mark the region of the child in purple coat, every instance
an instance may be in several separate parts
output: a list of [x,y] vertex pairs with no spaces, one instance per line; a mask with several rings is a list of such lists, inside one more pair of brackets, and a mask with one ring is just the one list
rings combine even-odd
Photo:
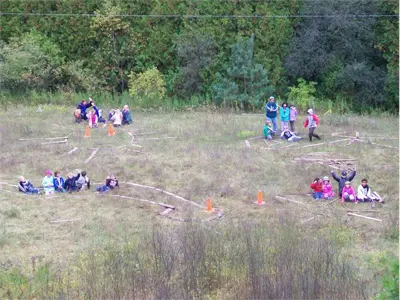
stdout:
[[354,201],[354,203],[358,203],[358,201],[355,192],[354,188],[351,185],[350,181],[346,181],[342,191],[342,198],[341,202],[343,203],[346,201]]

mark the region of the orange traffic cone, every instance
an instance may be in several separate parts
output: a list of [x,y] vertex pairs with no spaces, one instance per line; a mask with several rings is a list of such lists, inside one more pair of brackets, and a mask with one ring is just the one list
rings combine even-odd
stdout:
[[84,137],[90,137],[90,128],[88,125],[86,128]]
[[108,136],[114,136],[115,135],[115,131],[112,124],[110,122],[108,130]]
[[265,202],[263,202],[263,197],[262,192],[260,189],[258,192],[257,198],[257,202],[255,202],[256,204],[261,205],[265,204]]
[[213,207],[212,206],[211,199],[209,198],[207,198],[206,205],[206,212],[210,212],[214,211]]

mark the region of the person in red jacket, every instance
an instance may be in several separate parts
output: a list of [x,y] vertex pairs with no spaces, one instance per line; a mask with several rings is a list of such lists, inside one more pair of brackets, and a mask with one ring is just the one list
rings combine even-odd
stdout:
[[322,179],[316,177],[310,186],[310,187],[313,191],[313,198],[317,200],[321,199],[322,197],[323,183]]
[[307,118],[304,124],[304,128],[307,128],[308,126],[309,132],[309,138],[310,142],[312,141],[312,137],[314,137],[318,139],[319,140],[321,139],[314,131],[318,125],[319,123],[319,119],[317,115],[315,115],[312,109],[310,109],[307,111],[308,115]]

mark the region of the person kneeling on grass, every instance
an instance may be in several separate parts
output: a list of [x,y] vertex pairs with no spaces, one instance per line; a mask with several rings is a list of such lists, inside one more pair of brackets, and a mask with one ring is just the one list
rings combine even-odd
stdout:
[[71,193],[75,191],[78,191],[78,188],[76,182],[80,177],[81,175],[79,172],[75,177],[70,171],[67,175],[67,178],[65,182],[65,188],[67,192]]
[[263,133],[265,138],[269,140],[272,140],[272,136],[275,132],[273,130],[271,126],[272,124],[272,122],[268,120],[266,120],[264,127]]
[[112,174],[108,176],[107,177],[104,185],[99,186],[96,190],[98,191],[96,192],[108,192],[108,191],[113,189],[116,187],[120,188],[119,187],[118,180],[117,180],[115,175]]
[[31,182],[27,180],[22,176],[19,177],[19,182],[18,187],[20,192],[22,192],[26,194],[39,194],[39,190],[34,187]]
[[310,187],[313,191],[313,198],[317,200],[321,199],[322,197],[322,191],[323,187],[322,184],[322,180],[319,178],[315,178]]
[[56,192],[60,192],[62,193],[66,192],[65,187],[65,182],[63,177],[61,176],[60,171],[56,171],[54,174],[54,178],[53,181],[54,187]]
[[280,139],[286,138],[289,142],[293,142],[301,140],[301,137],[296,136],[294,133],[289,130],[287,125],[285,125],[281,134]]
[[90,189],[90,180],[88,176],[86,176],[86,171],[82,171],[80,174],[80,176],[76,181],[76,185],[78,190]]
[[341,202],[343,203],[346,201],[350,202],[358,203],[354,189],[351,185],[351,183],[350,181],[346,181],[342,191],[342,198]]
[[335,195],[335,193],[333,191],[332,186],[331,184],[328,176],[325,176],[323,179],[323,184],[322,193],[323,191],[322,197],[325,199],[330,199],[334,197]]

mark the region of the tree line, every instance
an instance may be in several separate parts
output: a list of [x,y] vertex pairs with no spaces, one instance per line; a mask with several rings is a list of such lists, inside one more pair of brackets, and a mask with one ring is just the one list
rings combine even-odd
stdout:
[[305,106],[329,102],[333,107],[340,102],[355,111],[387,110],[398,113],[399,54],[398,49],[398,2],[391,0],[340,0],[336,1],[302,0],[127,0],[17,1],[13,0],[1,2],[0,68],[2,93],[56,92],[81,93],[99,91],[115,94],[128,92],[142,101],[170,101],[177,98],[187,101],[194,97],[222,106],[235,106],[242,109],[252,110],[262,107],[268,95],[273,94],[282,99],[298,102]]

